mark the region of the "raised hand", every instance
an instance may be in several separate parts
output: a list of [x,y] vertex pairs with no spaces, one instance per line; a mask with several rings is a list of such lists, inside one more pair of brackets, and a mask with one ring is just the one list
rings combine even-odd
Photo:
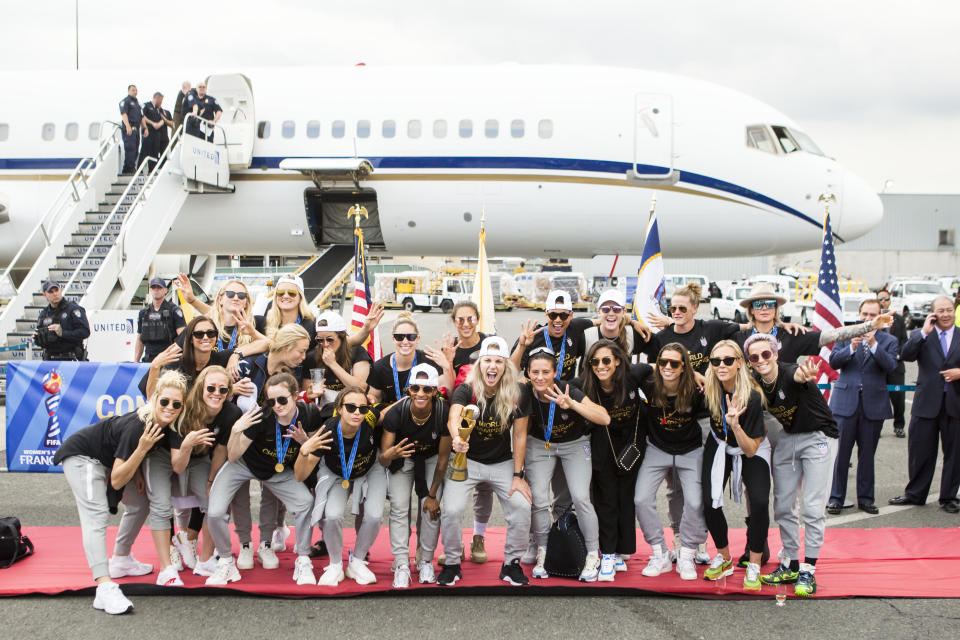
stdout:
[[734,426],[739,425],[739,418],[746,410],[745,404],[740,400],[736,394],[726,394],[727,403],[726,420],[729,425]]
[[672,324],[673,320],[669,317],[661,315],[647,314],[647,321],[650,326],[660,329],[664,329]]
[[442,337],[442,342],[441,349],[448,361],[452,363],[456,354],[456,347],[453,336],[449,332],[445,332]]
[[255,405],[242,415],[234,424],[232,428],[232,432],[242,432],[251,426],[260,422],[261,422],[263,411],[262,407]]
[[159,440],[163,437],[165,429],[154,422],[149,422],[145,427],[139,439],[137,448],[142,454],[146,455]]
[[180,360],[182,356],[182,348],[175,343],[173,343],[156,356],[151,364],[156,366],[157,370],[175,362]]
[[295,425],[290,425],[282,437],[287,438],[291,438],[302,445],[308,438],[308,437],[302,426],[302,422],[298,421]]
[[400,458],[408,458],[413,455],[415,448],[415,443],[409,442],[407,438],[404,438],[381,453],[385,460],[393,460]]
[[889,311],[880,315],[873,321],[872,325],[875,330],[880,330],[888,326],[892,326],[894,318],[894,311]]
[[519,337],[520,345],[525,348],[532,343],[537,331],[536,323],[532,320],[528,320],[521,325],[520,335]]
[[364,328],[370,331],[377,327],[384,314],[384,307],[379,303],[374,303],[372,304],[364,321]]
[[301,445],[300,452],[304,454],[308,454],[320,450],[325,451],[330,450],[333,439],[333,435],[331,431],[321,428],[304,441]]
[[182,446],[192,449],[201,446],[212,446],[215,442],[215,438],[213,434],[209,429],[204,428],[195,431],[191,431],[183,437]]
[[561,409],[569,409],[573,402],[569,395],[569,384],[566,385],[564,391],[555,383],[552,389],[547,389],[545,393],[546,399],[551,402],[555,402]]
[[183,296],[186,302],[191,303],[196,299],[192,289],[192,285],[188,277],[185,273],[179,273],[174,280],[176,284],[177,289],[183,293]]
[[797,374],[802,378],[801,382],[811,382],[816,380],[819,375],[819,364],[815,363],[808,359],[807,361],[802,364],[798,365]]

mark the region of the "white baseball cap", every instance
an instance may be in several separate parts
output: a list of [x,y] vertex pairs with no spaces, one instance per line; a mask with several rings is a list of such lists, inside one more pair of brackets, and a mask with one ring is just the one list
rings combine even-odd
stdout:
[[274,288],[277,290],[281,288],[285,284],[292,285],[297,288],[302,298],[304,297],[304,289],[303,280],[298,276],[294,274],[284,274],[277,280]]
[[418,384],[426,386],[439,387],[439,380],[437,370],[432,366],[426,363],[422,363],[417,365],[410,370],[407,386],[411,384]]
[[610,289],[601,293],[597,302],[597,307],[601,306],[603,302],[610,302],[622,307],[626,307],[626,301],[623,293],[616,289]]
[[573,311],[572,303],[570,295],[568,292],[561,290],[551,290],[547,296],[545,308],[546,311],[559,310]]
[[319,332],[323,331],[332,332],[346,332],[347,329],[345,321],[341,315],[332,311],[325,311],[316,319],[316,330]]
[[489,336],[482,341],[477,357],[492,356],[507,358],[510,356],[509,348],[505,340],[498,336]]

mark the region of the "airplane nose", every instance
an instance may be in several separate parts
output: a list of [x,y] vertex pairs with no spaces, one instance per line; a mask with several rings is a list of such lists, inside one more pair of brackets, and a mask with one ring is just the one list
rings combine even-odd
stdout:
[[883,216],[883,206],[878,194],[863,179],[849,171],[844,171],[843,196],[840,203],[841,213],[839,217],[839,225],[834,227],[834,233],[845,241],[849,241],[864,235],[879,224]]

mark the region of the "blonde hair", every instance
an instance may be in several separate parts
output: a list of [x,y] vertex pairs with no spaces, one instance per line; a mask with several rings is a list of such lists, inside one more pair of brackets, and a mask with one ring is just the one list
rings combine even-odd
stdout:
[[[277,305],[278,298],[276,294],[278,287],[275,286],[274,291],[273,302],[271,306],[267,311],[265,315],[265,336],[272,339],[274,333],[280,328],[281,318],[281,313]],[[304,293],[298,289],[299,299],[299,304],[298,309],[302,322],[307,322],[311,323],[315,322],[315,318],[310,309],[305,299]],[[297,276],[290,273],[281,275],[278,281],[285,278],[292,279]]]
[[702,288],[700,284],[693,281],[688,282],[682,287],[674,291],[671,297],[671,302],[673,297],[679,296],[683,296],[688,298],[693,306],[698,306],[701,299]]
[[[173,370],[168,370],[161,375],[156,384],[154,392],[147,403],[137,409],[137,414],[140,420],[145,424],[150,424],[154,419],[156,410],[155,406],[162,392],[166,389],[174,389],[180,391],[181,395],[181,402],[186,399],[188,387],[186,378],[181,372]],[[170,427],[179,432],[181,422],[185,413],[181,411]]]
[[282,352],[292,349],[300,340],[311,340],[308,333],[300,324],[287,324],[276,331],[271,340],[269,350],[271,354]]
[[[183,437],[190,432],[207,428],[208,422],[206,408],[203,398],[207,379],[210,375],[217,374],[224,376],[227,382],[227,393],[224,399],[225,406],[233,392],[232,380],[226,369],[217,365],[212,365],[203,369],[198,375],[186,398],[182,419],[176,431]],[[205,453],[210,449],[207,445],[196,448],[199,453]]]
[[[520,400],[519,372],[513,362],[504,353],[505,369],[499,381],[493,406],[493,412],[501,426],[501,430],[509,429],[511,416]],[[487,404],[486,392],[481,372],[480,361],[489,356],[484,356],[473,366],[465,382],[470,385],[481,417],[486,410]]]
[[[738,369],[735,380],[734,395],[744,404],[748,403],[752,392],[756,391],[760,395],[762,404],[766,407],[766,399],[758,384],[750,373],[745,361],[743,353],[738,344],[731,340],[722,340],[713,347],[710,353],[711,358],[719,348],[726,347],[732,350],[741,363]],[[723,408],[723,399],[725,391],[713,365],[709,365],[706,374],[705,399],[713,419],[717,421],[722,420]]]
[[[219,289],[213,305],[211,307],[210,315],[215,327],[219,332],[221,340],[230,340],[232,336],[226,333],[225,329],[223,312],[221,308],[221,300],[228,286],[232,284],[239,284],[243,289],[246,294],[244,313],[249,316],[252,306],[252,298],[246,285],[240,280],[236,279],[232,279],[225,282]],[[236,346],[241,346],[249,343],[253,341],[252,337],[239,331],[238,327]]]
[[414,327],[415,332],[419,334],[419,329],[416,323],[413,318],[412,314],[406,311],[399,314],[394,322],[392,332],[396,332],[396,328],[400,325],[404,324],[408,324]]

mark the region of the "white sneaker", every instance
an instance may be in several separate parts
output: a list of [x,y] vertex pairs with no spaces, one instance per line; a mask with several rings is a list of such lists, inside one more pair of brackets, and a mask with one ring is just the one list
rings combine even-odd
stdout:
[[549,577],[544,565],[545,561],[546,547],[537,547],[535,558],[535,565],[532,571],[532,577],[540,579],[544,579]]
[[376,582],[376,577],[370,569],[366,565],[361,558],[354,556],[351,552],[349,562],[345,571],[345,576],[351,578],[361,585],[372,584]]
[[205,584],[209,586],[222,586],[232,582],[240,581],[241,576],[236,565],[232,557],[221,558],[218,560],[216,570],[212,576],[208,577]]
[[194,568],[196,564],[196,554],[197,540],[189,540],[186,531],[180,530],[172,539],[172,543],[179,553],[182,561],[182,566],[179,570],[184,570],[183,567],[190,569]]
[[184,567],[181,555],[179,551],[175,545],[171,544],[169,553],[170,555],[171,565],[176,568],[178,572],[184,570]]
[[291,534],[290,530],[288,526],[281,526],[273,531],[270,548],[276,553],[278,553],[286,551],[286,541]]
[[117,583],[111,582],[105,582],[97,585],[95,599],[92,606],[96,609],[102,610],[109,614],[114,615],[124,614],[133,610],[133,605],[131,601],[125,597]]
[[655,577],[672,569],[672,564],[668,551],[661,545],[652,545],[652,553],[649,558],[647,566],[642,571],[642,575],[649,577]]
[[419,573],[418,580],[420,584],[432,584],[436,582],[436,577],[434,568],[432,562],[422,562],[419,566]]
[[264,569],[272,570],[279,568],[279,561],[271,545],[267,547],[266,543],[261,543],[257,551],[257,558]]
[[213,555],[206,561],[198,561],[193,571],[194,575],[210,577],[215,574],[218,564],[217,556]]
[[142,563],[136,560],[132,555],[125,556],[115,556],[109,559],[108,565],[110,577],[115,579],[130,576],[139,576],[151,574],[154,567],[150,564]]
[[702,565],[709,565],[711,562],[711,558],[707,551],[706,543],[702,543],[698,545],[694,559],[695,564]]
[[522,554],[520,560],[521,564],[530,565],[535,564],[537,560],[538,548],[535,541],[531,538],[527,550]]
[[600,567],[597,581],[608,582],[613,582],[615,577],[615,554],[603,554],[600,561]]
[[171,565],[160,572],[156,581],[156,584],[160,586],[183,586],[183,583],[179,576],[176,568]]
[[614,554],[615,570],[617,572],[625,572],[628,568],[626,562],[629,558],[629,555]]
[[317,582],[317,586],[328,586],[335,587],[345,579],[342,563],[328,565],[324,570],[324,572]]
[[254,555],[252,547],[248,544],[241,546],[236,563],[237,569],[246,570],[254,569]]
[[676,567],[676,571],[680,574],[681,579],[686,580],[696,580],[698,576],[694,559],[696,552],[693,548],[681,547],[679,553]]
[[589,552],[586,558],[584,567],[579,577],[579,580],[585,582],[594,582],[598,580],[600,561],[598,554],[594,552]]
[[299,585],[313,585],[318,584],[314,575],[312,562],[308,555],[303,556],[298,556],[295,562],[295,566],[293,574],[293,580]]
[[409,588],[411,579],[410,570],[408,565],[401,565],[395,570],[394,574],[393,585],[392,583],[393,588]]

